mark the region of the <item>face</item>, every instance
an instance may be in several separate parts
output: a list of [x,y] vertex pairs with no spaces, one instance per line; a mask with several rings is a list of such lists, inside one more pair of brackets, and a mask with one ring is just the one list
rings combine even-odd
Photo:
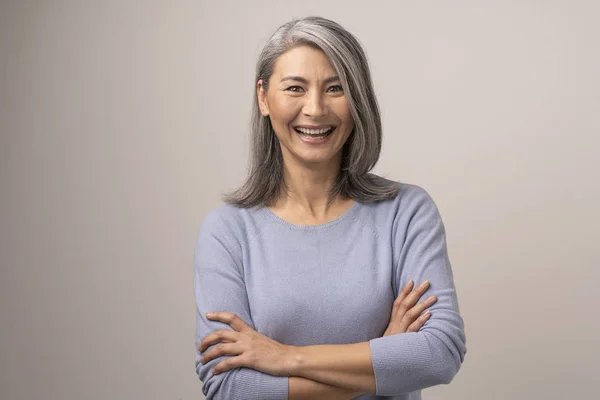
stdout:
[[271,123],[280,142],[285,165],[289,167],[296,164],[313,167],[340,168],[342,149],[354,126],[348,101],[336,72],[323,52],[307,46],[301,46],[292,49],[281,55],[277,60],[266,91],[262,81],[257,82],[257,92],[261,114],[270,117]]

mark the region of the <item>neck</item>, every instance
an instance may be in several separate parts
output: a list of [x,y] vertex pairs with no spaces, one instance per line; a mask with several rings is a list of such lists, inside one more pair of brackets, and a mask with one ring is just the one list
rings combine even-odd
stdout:
[[336,179],[340,170],[340,162],[332,162],[325,165],[299,165],[293,162],[284,162],[284,180],[287,189],[287,193],[283,193],[276,204],[276,208],[300,209],[314,215],[326,213],[339,199],[335,199],[329,206],[328,204],[330,190]]

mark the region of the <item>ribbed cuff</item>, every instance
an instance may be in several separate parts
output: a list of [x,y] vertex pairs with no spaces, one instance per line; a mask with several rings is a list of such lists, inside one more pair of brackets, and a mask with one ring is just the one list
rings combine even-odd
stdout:
[[228,378],[229,382],[223,382],[222,385],[227,384],[235,386],[229,388],[227,399],[230,400],[288,400],[288,377],[278,377],[270,375],[248,368],[240,368],[230,372],[235,372]]
[[369,340],[372,357],[372,361],[376,382],[376,394],[386,396],[396,395],[421,389],[429,373],[428,369],[432,368],[430,352],[425,337],[419,333],[404,333]]

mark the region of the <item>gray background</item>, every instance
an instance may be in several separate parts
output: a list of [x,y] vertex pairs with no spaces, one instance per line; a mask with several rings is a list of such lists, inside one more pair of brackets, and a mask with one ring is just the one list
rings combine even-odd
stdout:
[[369,55],[384,124],[384,150],[376,171],[388,177],[424,186],[432,195],[444,218],[469,349],[464,366],[451,385],[425,390],[424,399],[589,399],[596,390],[600,348],[598,311],[600,196],[599,136],[600,80],[600,3],[596,1],[300,1],[19,1],[2,1],[0,8],[0,399],[124,399],[190,400],[202,398],[193,363],[195,310],[192,288],[193,245],[199,224],[208,211],[219,204],[219,193],[237,186],[246,174],[247,134],[256,56],[270,33],[289,18],[317,14],[337,20],[359,38]]

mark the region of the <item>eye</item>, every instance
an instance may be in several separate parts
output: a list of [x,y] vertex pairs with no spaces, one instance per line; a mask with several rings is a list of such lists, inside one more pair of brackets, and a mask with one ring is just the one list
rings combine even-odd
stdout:
[[340,85],[335,85],[328,88],[328,91],[333,92],[342,92],[343,90],[342,86]]
[[295,85],[297,86],[291,86],[286,89],[286,91],[299,92],[303,91],[303,88],[299,86]]

